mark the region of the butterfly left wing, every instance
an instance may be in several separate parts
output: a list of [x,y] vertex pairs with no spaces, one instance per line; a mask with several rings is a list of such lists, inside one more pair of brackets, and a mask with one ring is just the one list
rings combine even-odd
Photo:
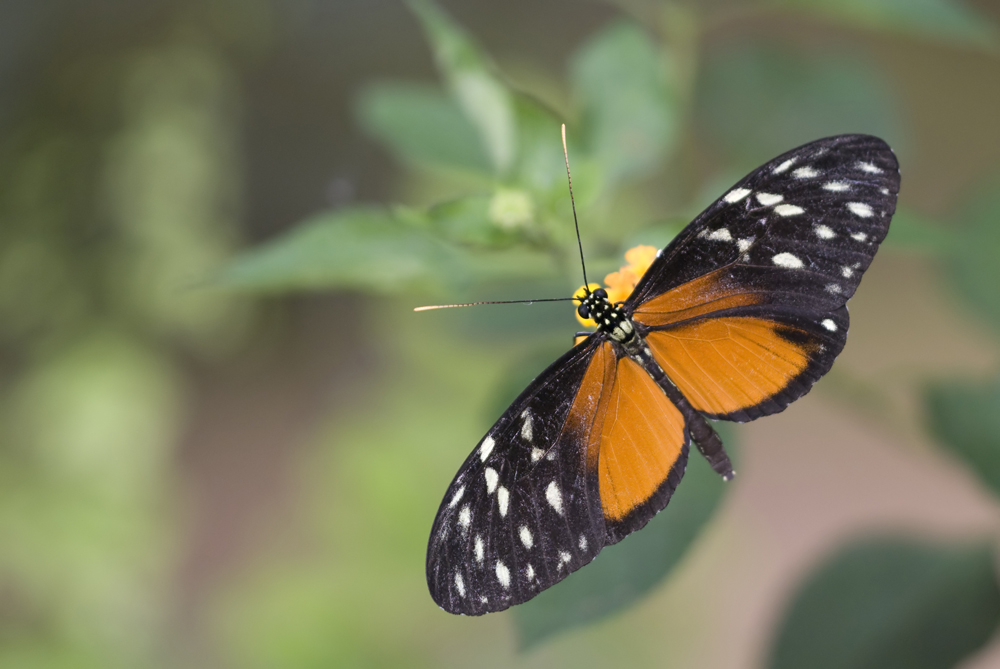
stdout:
[[592,560],[602,548],[642,526],[668,502],[683,473],[688,452],[688,432],[682,415],[645,371],[628,357],[618,358],[613,345],[602,335],[596,333],[544,371],[501,416],[462,466],[445,495],[432,528],[427,557],[427,579],[433,599],[448,612],[475,615],[501,610],[528,600]]
[[844,135],[812,142],[774,159],[748,175],[698,217],[661,252],[625,303],[656,359],[694,408],[715,418],[744,421],[780,411],[812,386],[828,369],[845,344],[849,320],[846,305],[887,232],[899,186],[898,164],[890,148],[881,139],[863,135]]

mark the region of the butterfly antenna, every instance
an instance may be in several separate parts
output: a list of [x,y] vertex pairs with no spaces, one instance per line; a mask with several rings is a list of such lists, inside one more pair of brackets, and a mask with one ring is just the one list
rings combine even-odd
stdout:
[[566,136],[566,125],[562,123],[561,130],[568,183],[575,228],[583,273],[585,293],[590,294],[589,285],[587,278],[583,252],[575,206],[568,155]]
[[495,301],[486,301],[458,304],[432,305],[414,308],[415,312],[434,310],[439,309],[463,307],[491,304],[513,304],[518,303],[527,304],[531,304],[535,302],[544,302],[567,301],[577,300],[579,298],[571,297],[566,298],[545,298],[521,300]]

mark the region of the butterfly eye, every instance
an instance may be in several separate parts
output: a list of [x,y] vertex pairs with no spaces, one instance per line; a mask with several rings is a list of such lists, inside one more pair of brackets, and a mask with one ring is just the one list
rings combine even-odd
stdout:
[[589,308],[587,304],[581,304],[578,308],[578,313],[582,319],[590,319],[590,312]]
[[600,298],[605,299],[607,299],[608,295],[605,289],[601,288],[596,289],[593,294]]

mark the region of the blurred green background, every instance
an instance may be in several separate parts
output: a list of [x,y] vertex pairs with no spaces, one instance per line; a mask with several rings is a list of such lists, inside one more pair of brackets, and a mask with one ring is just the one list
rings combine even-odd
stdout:
[[[994,667],[1000,665],[1000,562],[1000,4],[984,0],[849,0],[528,2],[352,0],[7,0],[0,13],[0,667],[411,667]],[[592,280],[621,265],[624,250],[638,243],[662,244],[742,174],[797,144],[840,132],[876,133],[895,147],[903,186],[891,232],[853,302],[849,345],[827,378],[785,413],[723,433],[738,456],[738,479],[724,487],[696,455],[671,506],[645,529],[526,606],[477,619],[449,616],[432,604],[423,578],[427,534],[444,490],[465,456],[521,387],[569,345],[577,324],[568,305],[518,305],[414,314],[419,304],[569,295],[580,283],[557,127],[567,122],[581,228]]]

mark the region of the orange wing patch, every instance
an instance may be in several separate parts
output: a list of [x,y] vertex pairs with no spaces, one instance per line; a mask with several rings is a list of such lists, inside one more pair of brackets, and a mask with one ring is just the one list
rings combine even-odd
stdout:
[[598,461],[600,494],[605,517],[613,521],[619,521],[652,496],[667,477],[682,451],[685,441],[683,417],[645,370],[629,358],[622,358],[617,365],[617,377],[607,398],[601,429]]
[[785,389],[790,381],[806,369],[814,346],[808,333],[788,326],[753,317],[725,317],[698,321],[674,328],[647,333],[647,341],[657,362],[696,409],[713,415],[725,415],[759,404]]
[[595,350],[573,402],[562,432],[581,438],[588,437],[588,443],[584,447],[589,467],[592,454],[596,455],[599,449],[599,442],[604,415],[606,411],[610,394],[607,389],[613,387],[616,372],[615,361],[616,357],[610,342],[604,342]]
[[757,304],[761,302],[762,297],[759,293],[749,292],[744,288],[731,282],[726,269],[721,268],[685,283],[643,303],[633,314],[634,320],[652,327],[668,325],[725,309]]

